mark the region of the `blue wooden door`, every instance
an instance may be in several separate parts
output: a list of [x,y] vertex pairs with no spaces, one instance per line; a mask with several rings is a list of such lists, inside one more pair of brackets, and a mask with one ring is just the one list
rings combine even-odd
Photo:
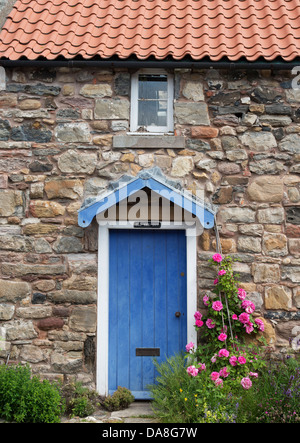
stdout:
[[109,274],[110,278],[109,309],[109,393],[114,392],[118,386],[126,387],[131,390],[136,399],[150,398],[146,386],[155,382],[156,373],[153,363],[154,355],[159,362],[185,348],[187,336],[186,250],[185,230],[110,230],[110,247]]

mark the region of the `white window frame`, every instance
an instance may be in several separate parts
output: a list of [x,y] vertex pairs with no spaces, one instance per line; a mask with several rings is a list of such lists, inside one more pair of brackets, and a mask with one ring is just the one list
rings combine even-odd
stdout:
[[[152,69],[142,69],[133,74],[131,78],[131,100],[130,123],[130,129],[131,133],[138,134],[152,134],[173,133],[174,129],[173,112],[174,88],[174,82],[173,75],[169,73],[164,70]],[[162,74],[167,76],[167,91],[168,95],[167,110],[167,126],[147,126],[146,129],[147,132],[142,133],[139,131],[138,118],[138,98],[139,76],[139,75],[143,74]]]

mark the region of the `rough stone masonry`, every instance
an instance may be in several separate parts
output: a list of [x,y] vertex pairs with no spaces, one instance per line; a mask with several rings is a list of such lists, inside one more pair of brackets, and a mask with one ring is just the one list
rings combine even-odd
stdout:
[[[34,371],[49,379],[73,376],[87,384],[94,385],[97,315],[97,223],[84,230],[77,225],[77,211],[86,197],[95,196],[112,181],[126,174],[136,175],[143,169],[158,166],[167,177],[179,179],[189,192],[204,190],[207,201],[219,206],[217,219],[223,252],[239,259],[235,266],[243,285],[256,305],[258,314],[266,323],[265,337],[273,354],[290,353],[290,342],[300,333],[300,91],[293,89],[290,72],[252,71],[201,71],[175,70],[174,132],[184,143],[167,146],[162,139],[155,149],[138,144],[128,148],[130,104],[130,74],[125,70],[110,70],[58,68],[54,69],[6,69],[6,86],[0,95],[0,330],[5,332],[5,341],[0,343],[0,360],[29,362]],[[212,289],[214,277],[206,262],[217,248],[214,231],[204,231],[198,242],[198,274],[199,308],[204,294]],[[115,148],[123,136],[124,145]]]

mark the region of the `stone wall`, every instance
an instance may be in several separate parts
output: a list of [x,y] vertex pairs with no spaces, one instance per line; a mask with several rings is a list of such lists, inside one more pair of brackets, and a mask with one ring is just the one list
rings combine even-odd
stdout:
[[[169,177],[181,180],[184,187],[192,192],[203,190],[208,201],[218,206],[218,223],[223,251],[241,259],[236,266],[244,286],[257,306],[257,314],[266,320],[266,337],[270,345],[279,352],[288,352],[289,341],[300,333],[300,92],[291,88],[290,72],[264,72],[175,71],[175,100],[174,105],[175,135],[183,137],[184,145],[176,148],[159,143],[157,149],[116,147],[117,136],[126,136],[129,129],[130,97],[130,74],[126,71],[112,71],[61,68],[55,69],[6,70],[6,89],[0,93],[0,327],[6,341],[0,342],[0,360],[29,362],[35,371],[49,378],[61,378],[74,374],[85,383],[94,383],[96,334],[97,266],[97,223],[86,229],[79,228],[76,214],[84,198],[95,195],[124,174],[136,175],[140,170],[157,166]],[[205,231],[199,240],[199,298],[212,287],[214,277],[206,263],[217,246],[213,231]]]

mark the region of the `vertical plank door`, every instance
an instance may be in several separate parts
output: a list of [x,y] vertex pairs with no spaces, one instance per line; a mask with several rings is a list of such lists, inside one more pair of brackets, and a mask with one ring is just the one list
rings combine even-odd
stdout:
[[153,363],[153,357],[160,361],[183,350],[186,344],[187,335],[186,246],[185,231],[179,230],[110,230],[109,289],[109,394],[113,393],[119,386],[126,387],[131,390],[136,399],[149,398],[148,385],[155,383],[156,372]]

